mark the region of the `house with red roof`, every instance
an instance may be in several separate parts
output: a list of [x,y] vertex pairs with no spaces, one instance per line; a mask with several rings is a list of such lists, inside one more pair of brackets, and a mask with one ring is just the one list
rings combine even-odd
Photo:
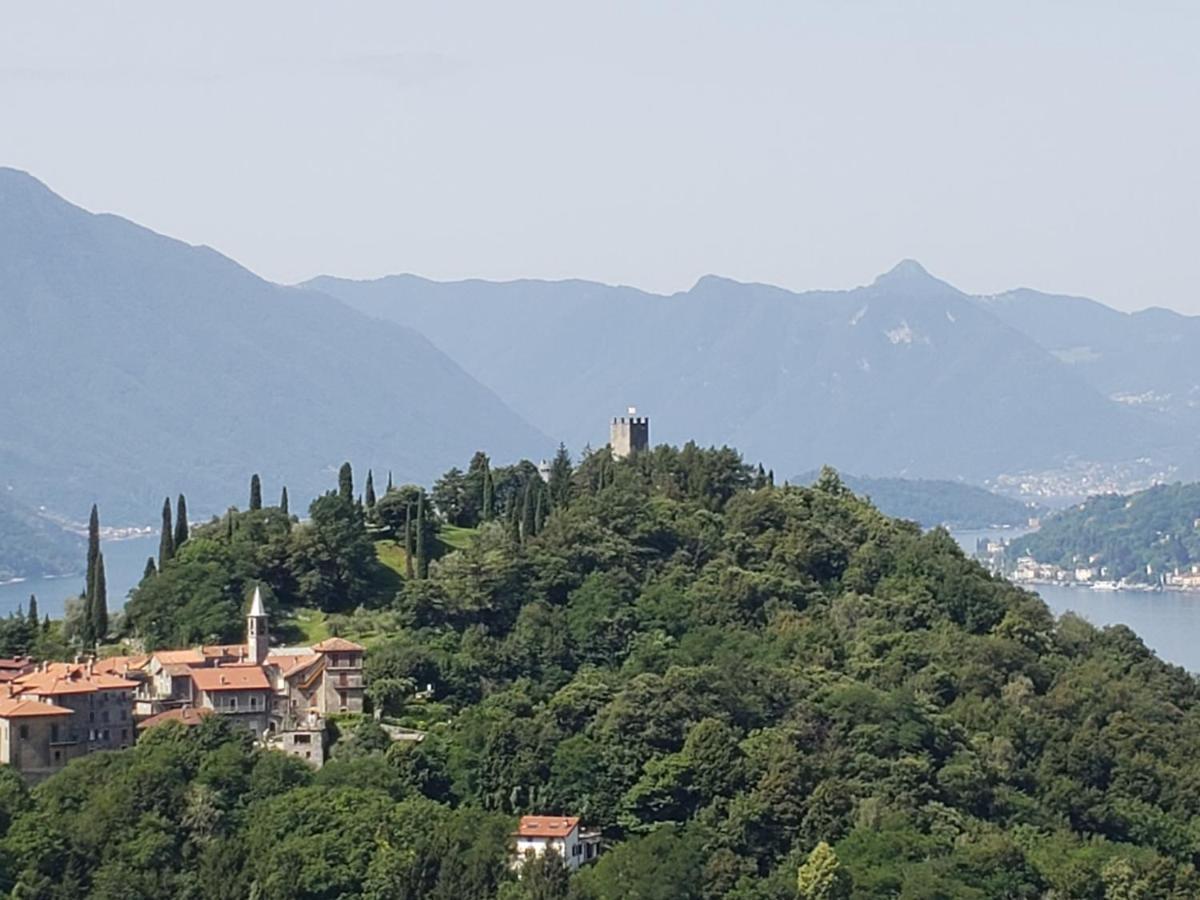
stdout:
[[515,847],[512,865],[517,869],[530,859],[540,857],[551,851],[557,854],[569,870],[574,871],[599,856],[601,832],[594,830],[590,831],[582,828],[579,817],[526,815],[520,818],[517,829],[514,833]]

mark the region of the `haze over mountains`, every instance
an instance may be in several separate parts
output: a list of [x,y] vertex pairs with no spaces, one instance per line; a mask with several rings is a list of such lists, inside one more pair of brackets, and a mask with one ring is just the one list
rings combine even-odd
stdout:
[[275,495],[286,481],[297,505],[334,484],[336,466],[350,458],[361,468],[394,469],[399,479],[432,479],[447,459],[465,459],[482,444],[504,459],[547,451],[554,444],[418,333],[399,325],[377,321],[313,291],[270,284],[215,251],[167,238],[113,215],[95,215],[68,203],[26,173],[0,168],[0,484],[31,505],[45,505],[78,521],[85,520],[92,500],[99,501],[106,522],[153,522],[165,494],[185,491],[194,514],[212,513],[239,499],[252,471],[262,473],[266,492]]
[[434,282],[406,274],[363,283],[323,277],[296,288],[271,284],[209,248],[186,245],[111,215],[95,215],[70,204],[26,173],[0,168],[0,474],[15,498],[81,520],[97,499],[109,523],[151,522],[163,496],[183,490],[196,514],[208,514],[239,498],[250,472],[261,472],[269,495],[286,482],[298,502],[330,485],[339,462],[428,483],[450,462],[484,448],[501,461],[546,455],[560,439],[573,450],[605,442],[607,418],[634,402],[654,417],[654,441],[731,444],[784,475],[829,463],[850,472],[984,481],[1000,474],[1052,469],[1081,461],[1115,465],[1137,459],[1185,477],[1195,465],[1200,362],[1192,353],[1200,321],[1159,310],[1127,316],[1088,301],[1017,291],[988,299],[966,295],[907,260],[862,288],[801,293],[707,275],[688,291],[666,296],[583,281]]
[[[730,443],[786,473],[831,463],[852,472],[983,481],[1004,473],[1044,470],[1082,462],[1117,463],[1142,458],[1167,468],[1191,462],[1190,440],[1198,431],[1194,407],[1184,402],[1166,410],[1113,398],[1151,383],[1179,398],[1200,384],[1200,360],[1181,354],[1156,382],[1140,376],[1137,368],[1154,355],[1161,333],[1122,328],[1122,321],[1157,317],[1153,313],[1129,318],[1113,311],[1110,326],[1071,345],[1092,362],[1083,369],[1058,350],[1059,338],[1070,334],[1071,301],[1046,296],[1047,317],[1061,309],[1063,335],[1047,330],[1046,344],[1035,338],[1042,320],[1019,314],[1027,292],[1014,292],[1013,299],[971,297],[930,275],[919,264],[907,260],[863,288],[802,293],[708,276],[686,292],[665,296],[586,282],[432,282],[406,274],[363,283],[322,277],[307,283],[371,315],[409,325],[427,336],[527,417],[574,446],[595,438],[596,410],[619,410],[634,400],[655,418],[655,440]],[[1195,327],[1198,321],[1169,314]]]

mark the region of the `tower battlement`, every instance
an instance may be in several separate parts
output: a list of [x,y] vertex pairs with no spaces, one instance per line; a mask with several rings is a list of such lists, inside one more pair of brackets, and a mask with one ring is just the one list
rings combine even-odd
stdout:
[[649,448],[649,433],[650,421],[648,416],[638,416],[636,408],[631,407],[628,411],[628,415],[613,417],[610,430],[610,444],[614,456],[619,459],[628,457],[634,453],[645,451]]

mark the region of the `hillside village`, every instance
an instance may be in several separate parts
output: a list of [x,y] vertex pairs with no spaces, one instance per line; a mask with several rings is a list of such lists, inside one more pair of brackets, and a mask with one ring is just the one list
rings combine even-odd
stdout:
[[10,765],[34,782],[63,769],[73,759],[100,750],[125,749],[133,744],[139,732],[172,720],[190,726],[211,715],[222,715],[263,742],[319,768],[326,761],[326,718],[332,713],[360,713],[363,709],[363,646],[335,636],[310,646],[270,647],[267,613],[259,589],[255,589],[246,618],[245,643],[164,650],[140,656],[119,656],[96,660],[34,663],[31,659],[0,660],[0,764]]

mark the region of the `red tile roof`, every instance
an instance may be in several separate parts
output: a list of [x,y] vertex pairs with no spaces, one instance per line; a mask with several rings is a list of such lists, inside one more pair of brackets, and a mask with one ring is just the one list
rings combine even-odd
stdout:
[[276,667],[284,678],[289,678],[305,670],[310,666],[323,660],[322,656],[315,654],[269,654],[266,660],[266,665]]
[[50,703],[36,700],[17,697],[8,699],[0,699],[0,718],[21,718],[51,716],[67,716],[72,715],[72,711],[63,707]]
[[137,727],[144,730],[171,721],[177,721],[188,727],[197,725],[207,717],[214,714],[214,710],[206,709],[199,709],[191,707],[184,707],[167,711],[150,717],[140,722]]
[[271,690],[271,684],[263,668],[256,665],[227,665],[210,668],[198,668],[191,670],[191,678],[199,689],[206,692],[246,690]]
[[365,648],[361,645],[339,637],[330,637],[313,646],[313,650],[319,652],[362,652]]
[[158,660],[159,664],[163,666],[177,664],[201,664],[205,662],[204,654],[197,648],[180,650],[161,650],[154,653],[153,658]]
[[43,669],[25,674],[15,680],[14,685],[19,692],[43,696],[48,695],[89,693],[101,690],[132,690],[138,687],[137,683],[113,674],[96,671],[89,663],[49,663]]
[[94,664],[94,670],[101,673],[116,674],[124,675],[131,671],[142,670],[148,662],[150,657],[143,655],[137,656],[116,656],[98,660]]
[[522,816],[515,836],[521,837],[554,839],[559,838],[564,838],[577,828],[579,824],[579,817],[545,816]]

